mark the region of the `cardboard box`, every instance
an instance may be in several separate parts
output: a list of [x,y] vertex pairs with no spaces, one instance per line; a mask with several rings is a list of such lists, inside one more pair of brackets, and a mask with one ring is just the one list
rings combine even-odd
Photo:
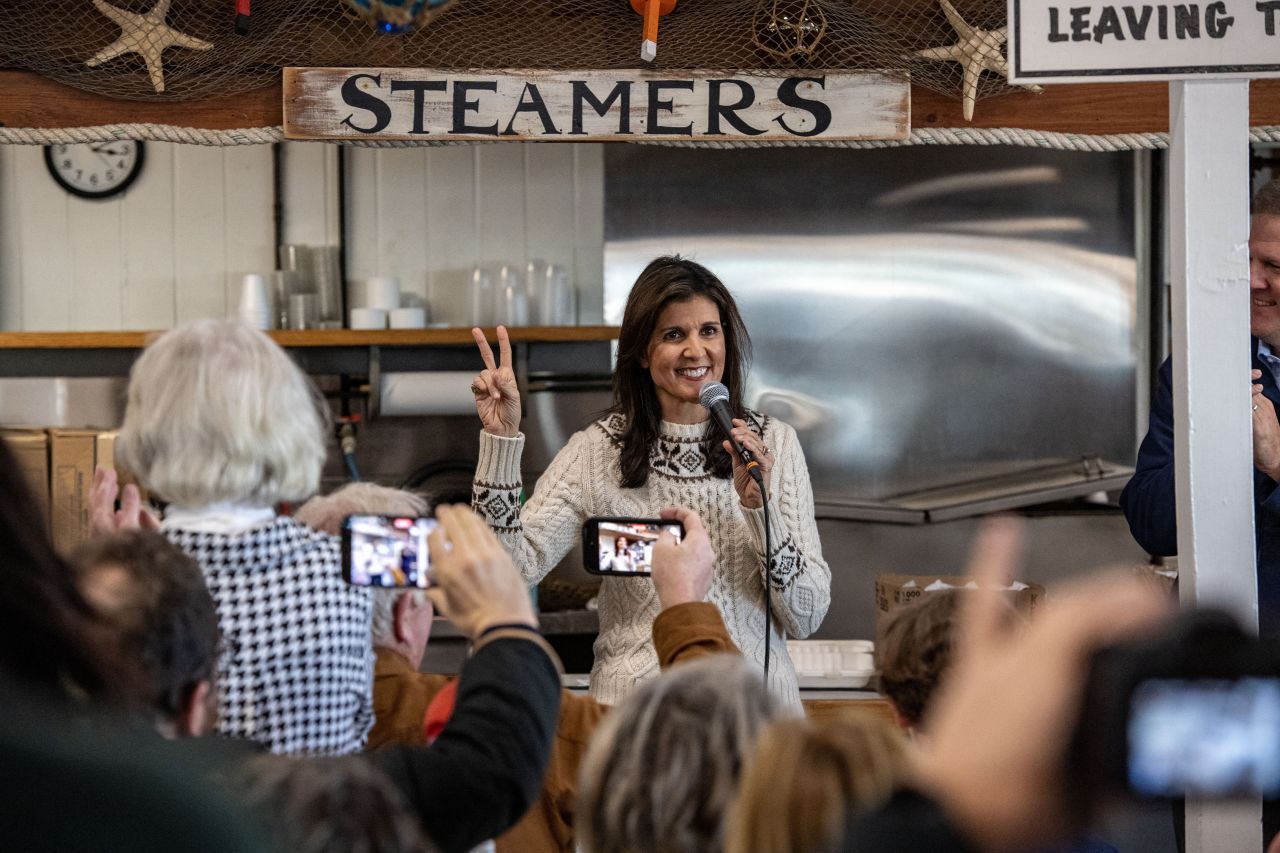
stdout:
[[50,515],[49,468],[49,443],[47,433],[42,429],[29,429],[8,428],[0,430],[0,434],[16,457],[19,468],[25,477],[37,503],[38,509],[48,532]]
[[119,437],[119,429],[101,432],[97,436],[95,445],[96,467],[113,468],[117,471],[117,481],[120,488],[128,484],[132,484],[136,486],[144,503],[148,500],[148,495],[131,472],[117,464],[115,457],[115,447]]
[[[936,575],[915,576],[892,574],[878,574],[875,579],[876,625],[876,644],[880,643],[886,618],[894,610],[929,593],[929,587],[952,588],[962,588],[970,582],[967,577]],[[1045,591],[1039,584],[1026,584],[1022,588],[1005,590],[1006,594],[1013,605],[1022,613],[1030,615],[1043,599]]]
[[51,526],[54,545],[64,551],[72,549],[89,537],[90,496],[96,458],[97,431],[64,429],[49,429]]

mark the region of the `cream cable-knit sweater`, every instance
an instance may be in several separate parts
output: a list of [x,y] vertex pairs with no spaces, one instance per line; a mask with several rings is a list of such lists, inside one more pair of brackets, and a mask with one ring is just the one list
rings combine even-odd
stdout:
[[[521,510],[518,500],[521,488],[520,461],[525,437],[502,438],[483,431],[472,502],[501,538],[528,583],[538,583],[579,540],[582,523],[591,516],[655,517],[663,506],[689,506],[701,515],[717,557],[716,573],[708,599],[719,607],[733,640],[748,658],[763,663],[765,618],[762,597],[761,568],[764,549],[764,511],[743,508],[731,479],[718,479],[708,473],[701,443],[710,423],[687,425],[662,422],[660,439],[651,452],[649,482],[640,489],[621,489],[618,465],[623,419],[614,414],[573,435],[539,480],[534,495]],[[769,687],[796,709],[800,708],[795,672],[785,646],[785,637],[805,638],[818,628],[830,604],[830,571],[823,558],[814,516],[812,492],[803,453],[793,428],[775,419],[753,414],[749,421],[775,455],[769,499],[774,557],[770,587],[774,616]],[[651,579],[605,577],[599,595],[600,628],[591,678],[591,695],[606,704],[620,701],[639,679],[655,675],[659,669],[649,630],[661,607]]]

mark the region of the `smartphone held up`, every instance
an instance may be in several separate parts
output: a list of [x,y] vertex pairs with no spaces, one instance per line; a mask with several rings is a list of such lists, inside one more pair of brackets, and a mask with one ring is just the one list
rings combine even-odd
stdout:
[[603,517],[587,519],[583,528],[583,552],[586,571],[593,574],[611,576],[647,577],[651,575],[654,547],[663,532],[670,533],[679,543],[683,536],[683,526],[680,522],[657,519]]
[[430,562],[428,537],[437,525],[436,519],[423,517],[400,517],[376,515],[351,515],[344,519],[341,535],[344,580],[353,585],[379,588],[427,588],[430,584]]

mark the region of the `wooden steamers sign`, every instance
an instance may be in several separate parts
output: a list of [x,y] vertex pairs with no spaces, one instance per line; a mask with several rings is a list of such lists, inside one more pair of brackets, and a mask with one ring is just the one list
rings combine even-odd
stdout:
[[783,74],[694,71],[568,71],[518,70],[462,72],[399,68],[362,69],[286,68],[284,79],[284,122],[286,138],[445,141],[766,140],[779,141],[906,139],[910,132],[910,95],[907,80],[877,73],[812,70]]

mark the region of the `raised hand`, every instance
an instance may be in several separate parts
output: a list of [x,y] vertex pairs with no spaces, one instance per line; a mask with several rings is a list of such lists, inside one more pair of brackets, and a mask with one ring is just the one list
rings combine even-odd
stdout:
[[1014,577],[1021,561],[1022,525],[1010,518],[998,518],[983,523],[971,553],[969,576],[979,588],[967,594],[957,618],[957,641],[951,670],[929,712],[929,749],[920,754],[917,784],[942,804],[955,825],[982,850],[1037,849],[1069,833],[1070,816],[1065,795],[1066,747],[1079,713],[1079,704],[1093,651],[1141,635],[1172,615],[1167,601],[1127,571],[1080,581],[1057,591],[1022,631],[1011,625],[998,589]]
[[670,533],[663,532],[653,549],[652,578],[663,610],[678,604],[703,601],[711,586],[714,575],[715,554],[701,520],[694,510],[682,507],[669,507],[661,510],[662,519],[681,521],[684,529],[683,539],[678,544]]
[[433,582],[426,592],[437,611],[448,617],[465,636],[474,638],[487,628],[497,625],[525,625],[536,628],[537,622],[529,594],[509,555],[485,522],[467,507],[442,505],[435,512],[440,525],[429,535],[428,544],[431,557]]
[[[760,470],[767,488],[772,488],[771,476],[774,460],[769,448],[764,445],[762,438],[749,428],[744,420],[735,418],[732,422],[734,426],[733,434],[738,443],[753,454],[760,466]],[[746,467],[734,451],[730,442],[725,440],[723,446],[730,456],[733,464],[733,481],[743,506],[752,509],[760,508],[762,504],[759,486],[750,475]]]
[[[126,484],[122,493],[118,486],[118,474],[114,468],[96,467],[92,483],[90,499],[90,525],[93,535],[106,536],[133,529],[160,530],[159,520],[143,506],[138,488],[132,484]],[[114,509],[118,495],[121,503],[120,510]]]
[[493,352],[481,329],[473,327],[472,332],[486,368],[473,380],[470,387],[474,395],[478,414],[486,431],[495,435],[511,438],[518,434],[521,417],[521,405],[517,382],[512,366],[512,354],[508,333],[504,326],[498,326],[499,361],[495,364]]
[[1280,424],[1277,420],[1275,409],[1271,401],[1263,392],[1263,386],[1258,382],[1261,378],[1261,371],[1256,369],[1252,371],[1252,430],[1255,467],[1272,479],[1280,482]]

